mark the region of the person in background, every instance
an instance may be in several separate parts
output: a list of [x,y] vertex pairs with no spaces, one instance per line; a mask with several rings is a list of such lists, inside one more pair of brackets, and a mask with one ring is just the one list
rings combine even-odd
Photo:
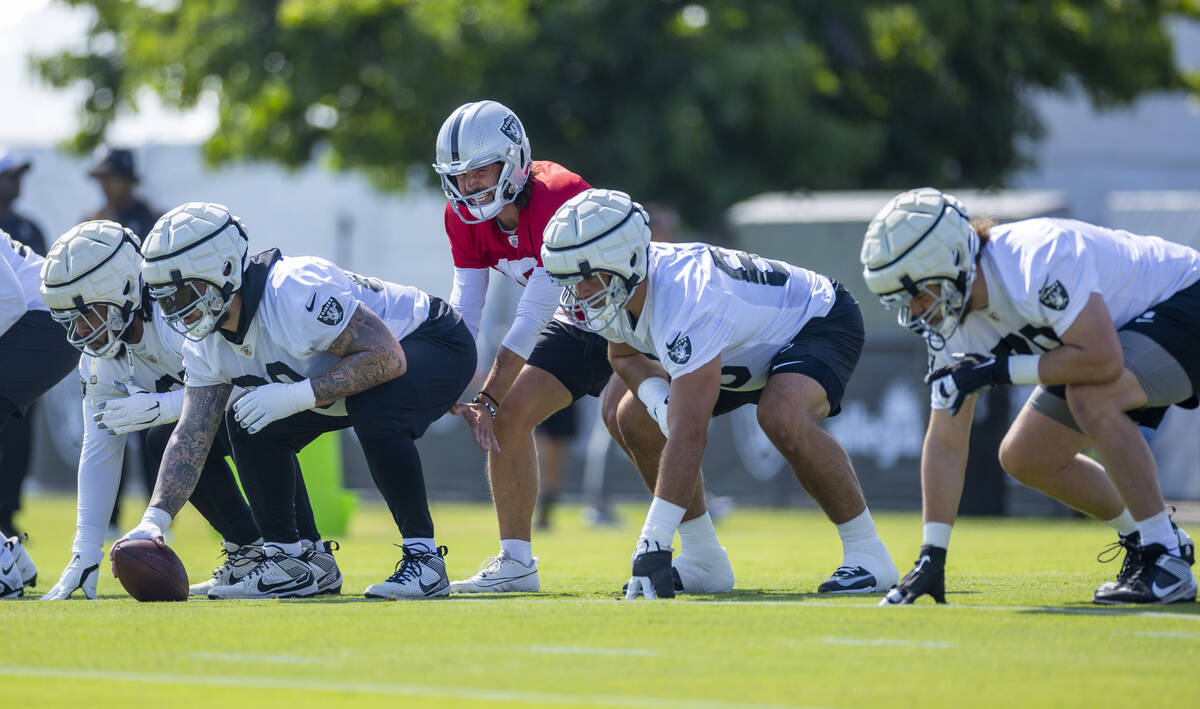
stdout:
[[[24,479],[28,473],[33,437],[31,422],[34,412],[33,408],[24,416],[14,416],[7,423],[0,437],[0,534],[7,537],[19,534],[13,518],[20,507],[20,495]],[[20,157],[7,148],[0,147],[0,230],[8,233],[12,239],[26,246],[37,255],[44,256],[46,251],[45,239],[42,231],[37,224],[27,217],[14,211],[13,204],[20,196],[23,176],[31,168],[31,161]]]

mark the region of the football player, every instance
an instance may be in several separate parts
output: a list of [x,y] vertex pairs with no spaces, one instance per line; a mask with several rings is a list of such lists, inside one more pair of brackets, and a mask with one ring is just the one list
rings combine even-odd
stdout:
[[[468,421],[478,445],[488,452],[488,473],[499,524],[501,552],[485,560],[473,577],[451,584],[457,594],[540,590],[536,558],[532,556],[531,527],[538,491],[538,472],[533,431],[537,424],[584,395],[601,396],[603,417],[614,437],[646,475],[639,439],[623,435],[616,425],[616,407],[626,390],[609,365],[603,338],[573,327],[557,309],[560,290],[545,276],[540,253],[544,228],[559,206],[589,186],[582,178],[553,162],[532,160],[529,139],[515,113],[495,101],[465,103],[449,115],[437,135],[435,168],[448,199],[444,220],[455,267],[451,304],[461,311],[473,334],[477,334],[491,268],[525,287],[515,315],[484,384],[472,401],[453,409]],[[733,585],[732,570],[705,507],[703,485],[698,483],[681,528],[680,584],[686,591],[707,592],[730,591]]]
[[[13,416],[25,416],[34,401],[70,373],[79,361],[79,352],[64,341],[61,331],[51,318],[39,292],[42,257],[0,230],[0,429]],[[21,596],[24,588],[36,585],[37,570],[24,547],[25,535],[6,538],[0,537],[0,546],[7,548],[7,555],[0,556],[0,598]],[[13,587],[11,580],[19,577],[20,583]]]
[[[170,434],[180,414],[184,395],[183,336],[167,325],[142,284],[140,242],[134,233],[116,222],[99,220],[81,223],[61,236],[52,246],[43,264],[41,294],[54,319],[66,328],[68,341],[83,353],[78,369],[83,389],[83,443],[78,472],[77,527],[70,560],[57,583],[42,600],[64,600],[80,589],[88,599],[95,599],[105,528],[118,491],[127,434],[147,428],[152,460],[160,460]],[[189,500],[222,536],[225,559],[207,581],[190,586],[191,595],[205,595],[210,587],[236,582],[263,558],[263,539],[225,459],[229,451],[224,426],[218,433]],[[323,592],[337,592],[342,578],[326,542],[320,540],[301,479],[297,485],[297,503],[301,510],[302,537],[310,544],[306,559],[318,574]]]
[[317,579],[303,558],[293,497],[298,465],[295,454],[322,433],[353,427],[361,443],[372,475],[403,537],[403,555],[392,576],[365,589],[369,598],[425,598],[449,594],[449,584],[443,559],[447,548],[436,545],[415,438],[454,404],[472,376],[476,363],[474,342],[458,314],[444,302],[417,289],[354,274],[318,257],[283,257],[277,248],[249,257],[247,231],[224,205],[192,202],[164,214],[145,241],[143,276],[167,323],[187,336],[183,357],[187,378],[181,418],[166,448],[154,493],[141,523],[124,538],[159,539],[193,489],[234,385],[251,389],[235,401],[226,420],[235,462],[265,541],[265,558],[238,582],[208,589],[208,597],[249,599],[308,596],[318,592]]
[[758,423],[839,531],[844,545],[843,563],[818,590],[862,593],[886,590],[897,578],[896,566],[879,538],[846,451],[817,424],[838,412],[845,389],[865,342],[859,305],[842,286],[824,276],[793,265],[701,243],[651,243],[646,211],[622,192],[589,189],[563,204],[547,227],[541,254],[549,277],[563,288],[560,301],[567,314],[581,327],[607,338],[609,360],[631,391],[655,390],[651,407],[623,406],[642,421],[622,420],[621,427],[657,431],[657,475],[652,502],[634,552],[626,597],[674,597],[671,567],[673,537],[696,487],[710,419],[747,404],[757,404]]
[[[979,391],[1013,384],[1038,385],[1008,431],[998,451],[1001,464],[1014,478],[1112,526],[1128,554],[1115,582],[1104,583],[1094,594],[1095,603],[1167,603],[1195,599],[1197,586],[1189,567],[1194,555],[1190,538],[1172,524],[1158,485],[1155,462],[1137,424],[1156,428],[1170,404],[1196,407],[1195,382],[1200,381],[1200,253],[1175,243],[1067,219],[1036,218],[1007,224],[972,223],[960,201],[931,187],[902,192],[882,208],[868,227],[861,254],[866,284],[887,306],[899,309],[899,323],[926,339],[930,354],[931,414],[921,458],[924,540],[916,567],[887,596],[883,603],[910,603],[925,593],[944,603],[944,569],[949,539],[963,485],[973,411]],[[1100,463],[1080,453],[1090,445],[1096,448]]]

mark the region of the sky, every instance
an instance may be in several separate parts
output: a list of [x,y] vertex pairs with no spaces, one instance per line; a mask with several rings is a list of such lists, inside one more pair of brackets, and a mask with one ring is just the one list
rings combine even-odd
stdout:
[[[0,106],[0,145],[21,146],[53,145],[73,134],[77,108],[82,96],[81,90],[58,91],[44,84],[29,70],[29,54],[46,54],[82,45],[91,17],[91,10],[70,8],[47,0],[2,0],[3,8],[0,12]],[[205,106],[184,114],[164,109],[153,94],[148,92],[139,95],[139,114],[120,116],[110,132],[110,140],[113,144],[140,145],[151,143],[196,143],[207,137],[216,125],[216,106]]]

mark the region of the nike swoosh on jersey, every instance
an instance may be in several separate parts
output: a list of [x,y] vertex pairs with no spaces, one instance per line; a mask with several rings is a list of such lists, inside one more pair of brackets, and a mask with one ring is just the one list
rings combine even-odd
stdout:
[[318,293],[314,290],[312,297],[309,302],[306,306],[306,311],[312,312],[315,306],[315,301]]

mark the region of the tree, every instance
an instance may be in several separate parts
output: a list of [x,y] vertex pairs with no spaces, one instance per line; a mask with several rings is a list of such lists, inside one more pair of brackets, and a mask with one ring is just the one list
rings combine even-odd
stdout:
[[219,124],[203,148],[210,163],[266,158],[295,168],[322,153],[333,168],[363,171],[379,186],[401,189],[414,176],[430,180],[433,143],[440,122],[460,103],[488,96],[516,109],[532,139],[535,157],[564,163],[595,184],[674,204],[694,226],[704,226],[739,199],[767,190],[907,187],[917,183],[996,185],[1029,159],[1017,147],[1039,137],[1040,126],[1030,107],[1031,89],[1082,90],[1100,108],[1124,104],[1149,91],[1200,91],[1200,80],[1175,67],[1168,20],[1200,17],[1196,0],[1105,1],[853,0],[836,3],[716,0],[701,3],[604,0],[358,0],[59,0],[96,10],[87,47],[34,61],[42,77],[55,86],[90,85],[73,146],[83,151],[100,142],[118,107],[133,104],[137,91],[148,86],[169,106],[189,108],[207,91],[219,96]]

